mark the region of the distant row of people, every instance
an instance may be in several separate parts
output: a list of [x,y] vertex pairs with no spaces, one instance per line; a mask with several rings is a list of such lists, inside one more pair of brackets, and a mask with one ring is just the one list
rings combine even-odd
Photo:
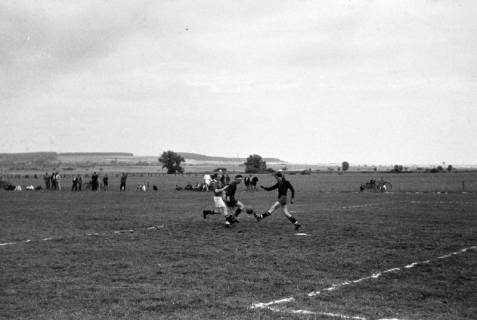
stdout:
[[253,190],[257,190],[257,185],[259,180],[257,176],[253,176],[253,177],[250,175],[243,178],[245,186],[246,186],[246,190],[249,191]]
[[[72,184],[71,191],[81,191],[82,189],[96,191],[102,190],[105,191],[109,191],[109,178],[107,174],[104,175],[101,180],[97,172],[93,172],[92,176],[90,181],[83,183],[83,179],[82,175],[78,174],[72,178]],[[61,183],[62,178],[58,172],[54,172],[50,175],[47,171],[43,176],[46,190],[61,190]],[[123,172],[120,179],[120,191],[126,191],[127,174]]]
[[60,174],[57,172],[53,172],[50,174],[47,172],[46,172],[43,177],[45,184],[45,189],[48,190],[61,190],[61,182],[62,178]]

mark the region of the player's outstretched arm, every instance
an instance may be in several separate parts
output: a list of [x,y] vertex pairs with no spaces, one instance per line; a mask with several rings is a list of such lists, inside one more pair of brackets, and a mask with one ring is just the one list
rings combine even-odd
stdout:
[[271,191],[277,189],[278,187],[278,183],[276,183],[276,184],[270,187],[266,187],[262,185],[260,185],[261,188],[267,191]]

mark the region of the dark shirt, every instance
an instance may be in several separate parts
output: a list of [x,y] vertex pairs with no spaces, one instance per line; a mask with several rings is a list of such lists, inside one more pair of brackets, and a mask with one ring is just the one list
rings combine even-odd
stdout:
[[237,189],[237,185],[238,183],[234,181],[232,181],[229,185],[229,186],[226,190],[226,196],[231,200],[235,199],[235,194]]
[[274,185],[270,187],[264,187],[265,190],[270,191],[276,189],[278,189],[278,196],[279,198],[282,196],[286,196],[287,194],[288,189],[290,189],[291,193],[291,197],[293,200],[295,193],[295,191],[293,187],[289,181],[284,179],[282,181],[278,182]]

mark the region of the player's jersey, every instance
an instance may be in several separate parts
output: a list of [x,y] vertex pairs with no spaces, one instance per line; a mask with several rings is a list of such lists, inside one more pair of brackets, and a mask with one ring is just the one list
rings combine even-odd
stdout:
[[234,199],[237,188],[237,182],[233,181],[228,185],[230,186],[226,189],[226,193],[227,197],[232,198]]
[[288,189],[291,191],[291,198],[294,198],[295,194],[295,191],[293,187],[289,181],[284,179],[280,182],[278,182],[274,185],[270,187],[265,187],[264,189],[268,191],[275,190],[273,189],[278,189],[278,198],[284,196],[286,197]]
[[216,189],[220,189],[223,188],[223,183],[220,181],[214,180],[213,179],[211,184],[212,186],[212,190],[214,190],[214,196],[221,197],[222,197],[223,191],[217,192],[216,193]]

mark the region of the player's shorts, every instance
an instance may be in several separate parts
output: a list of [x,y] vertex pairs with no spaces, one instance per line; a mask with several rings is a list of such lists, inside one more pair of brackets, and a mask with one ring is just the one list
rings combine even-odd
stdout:
[[287,196],[285,195],[283,195],[278,198],[278,202],[283,206],[286,205],[288,201],[287,200]]
[[222,197],[220,196],[214,196],[214,203],[216,208],[225,208],[226,206],[224,201]]
[[230,200],[226,201],[226,205],[229,207],[235,207],[237,205],[238,201],[239,200],[233,199],[228,199]]

